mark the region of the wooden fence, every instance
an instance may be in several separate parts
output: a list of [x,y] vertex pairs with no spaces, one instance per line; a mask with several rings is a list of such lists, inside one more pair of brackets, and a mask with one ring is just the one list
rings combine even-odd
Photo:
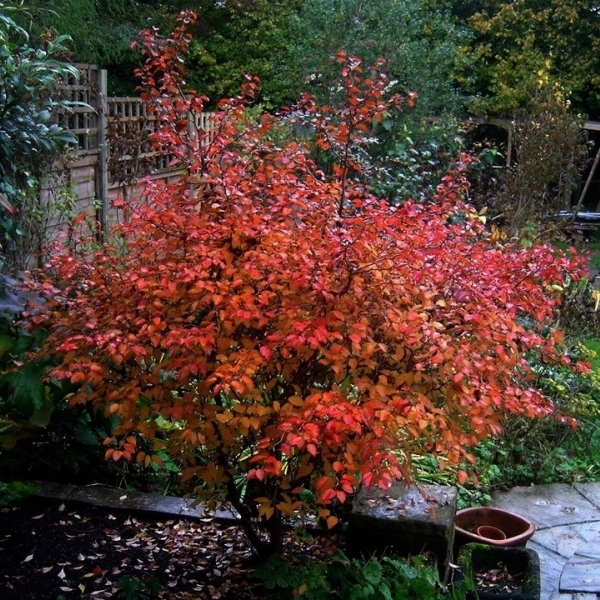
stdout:
[[[170,157],[164,153],[153,149],[148,138],[157,127],[156,119],[147,113],[145,105],[139,97],[107,97],[107,72],[92,65],[77,65],[81,75],[79,80],[65,81],[62,90],[62,98],[72,103],[71,108],[58,116],[59,123],[76,136],[75,156],[66,167],[71,194],[75,199],[75,213],[85,211],[95,215],[101,231],[105,229],[113,214],[112,203],[127,185],[136,192],[135,182],[140,175],[169,181],[177,176],[177,170],[169,166]],[[210,133],[213,113],[203,113],[196,118],[196,126]]]
[[[114,214],[111,210],[112,203],[127,184],[134,194],[141,192],[141,186],[134,187],[137,176],[142,175],[169,181],[177,177],[177,171],[169,167],[170,157],[150,147],[148,136],[157,126],[156,120],[146,112],[146,107],[139,97],[107,97],[106,71],[91,65],[77,65],[81,74],[80,80],[65,81],[63,98],[73,103],[72,109],[59,117],[60,123],[76,135],[77,141],[74,160],[67,165],[68,179],[72,194],[76,200],[75,212],[85,211],[96,216],[100,229],[104,230]],[[511,154],[514,124],[508,119],[495,119],[473,118],[468,122],[479,125],[487,124],[507,130],[507,165],[511,164],[512,158]],[[589,173],[580,202],[587,196],[599,199],[596,210],[600,210],[600,182],[594,177],[600,157],[599,149],[595,163]],[[204,113],[197,118],[196,126],[210,134],[212,113]],[[600,129],[600,122],[587,121],[583,127],[596,137]],[[112,127],[112,136],[107,135]]]

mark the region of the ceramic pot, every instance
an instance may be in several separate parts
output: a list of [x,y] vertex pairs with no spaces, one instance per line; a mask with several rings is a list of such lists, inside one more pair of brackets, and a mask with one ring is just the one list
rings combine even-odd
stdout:
[[[533,535],[535,531],[535,527],[532,522],[521,516],[498,508],[490,507],[473,507],[457,511],[455,519],[455,548],[458,549],[461,545],[471,542],[505,547],[514,546],[525,546],[527,542]],[[483,536],[478,532],[483,532]]]
[[496,527],[488,525],[480,525],[476,531],[477,535],[485,539],[493,541],[498,541],[506,539],[506,534],[500,529]]

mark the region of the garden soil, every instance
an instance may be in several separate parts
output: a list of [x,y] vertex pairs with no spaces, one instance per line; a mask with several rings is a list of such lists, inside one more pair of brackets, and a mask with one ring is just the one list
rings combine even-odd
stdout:
[[[212,519],[189,520],[166,518],[162,515],[135,514],[102,508],[31,497],[17,506],[0,509],[0,599],[5,600],[34,600],[132,598],[148,598],[200,600],[257,600],[265,597],[261,583],[252,578],[254,559],[252,551],[239,526],[217,524]],[[291,533],[286,543],[288,548],[297,545],[297,552],[314,554],[333,552],[337,543],[335,538],[315,538],[312,542],[300,541]],[[153,588],[157,590],[157,595],[149,595]]]

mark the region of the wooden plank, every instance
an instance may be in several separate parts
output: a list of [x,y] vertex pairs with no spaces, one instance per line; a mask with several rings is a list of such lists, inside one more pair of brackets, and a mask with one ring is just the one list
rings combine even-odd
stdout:
[[106,98],[107,88],[107,71],[101,68],[97,73],[97,79],[96,81],[98,89],[96,109],[98,116],[98,134],[97,145],[99,149],[98,160],[98,167],[95,172],[96,178],[96,190],[100,203],[99,217],[100,231],[99,233],[102,240],[108,228],[108,214],[109,210],[108,189],[108,151],[106,134],[108,125],[108,110]]

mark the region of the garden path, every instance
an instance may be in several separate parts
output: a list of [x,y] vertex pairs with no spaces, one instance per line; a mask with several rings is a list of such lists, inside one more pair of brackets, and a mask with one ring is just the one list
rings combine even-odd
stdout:
[[536,525],[536,531],[527,546],[536,551],[540,557],[542,582],[542,600],[595,600],[600,597],[600,483],[582,483],[572,485],[556,484],[519,487],[493,494],[493,506],[525,516]]

